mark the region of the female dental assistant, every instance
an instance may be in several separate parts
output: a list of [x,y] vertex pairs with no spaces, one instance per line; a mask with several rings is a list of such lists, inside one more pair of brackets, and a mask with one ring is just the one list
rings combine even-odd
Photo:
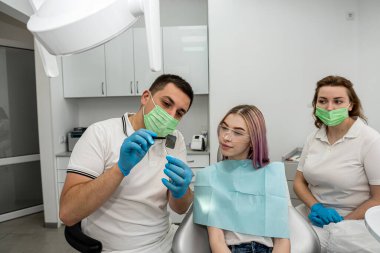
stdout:
[[[89,127],[76,145],[72,153],[68,167],[68,172],[60,201],[60,218],[66,225],[70,226],[82,220],[82,228],[84,233],[102,242],[104,252],[145,253],[167,253],[171,251],[171,246],[176,227],[170,224],[167,204],[178,213],[184,213],[192,202],[192,193],[189,187],[192,175],[191,169],[182,161],[186,161],[186,147],[182,134],[175,128],[178,122],[190,108],[193,97],[192,87],[183,79],[174,75],[162,75],[155,80],[150,89],[143,92],[139,111],[134,114],[127,113],[120,117],[98,122]],[[177,139],[174,149],[165,148],[165,143],[161,140],[154,140],[155,136],[165,136],[172,133]]]
[[313,100],[316,131],[309,136],[304,146],[294,182],[294,191],[306,206],[303,210],[305,216],[309,218],[320,239],[322,252],[380,252],[380,245],[369,233],[364,224],[363,218],[367,209],[380,204],[380,134],[366,124],[365,116],[363,115],[361,103],[350,81],[342,77],[336,76],[328,76],[318,81]]

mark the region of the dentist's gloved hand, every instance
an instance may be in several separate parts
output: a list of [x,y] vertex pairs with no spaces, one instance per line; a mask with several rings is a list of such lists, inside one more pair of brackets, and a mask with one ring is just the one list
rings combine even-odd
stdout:
[[315,203],[311,208],[311,213],[315,213],[322,221],[324,225],[326,225],[332,222],[337,223],[343,220],[343,217],[339,215],[339,214],[335,209],[331,208],[326,208],[320,203]]
[[163,184],[170,190],[174,198],[180,198],[184,196],[191,182],[193,174],[190,168],[182,161],[172,156],[167,155],[166,158],[168,162],[165,166],[164,173],[169,177],[170,181],[166,179],[162,179]]
[[140,162],[145,155],[149,149],[154,143],[152,136],[157,136],[157,134],[151,131],[144,129],[140,129],[132,134],[132,135],[125,139],[120,149],[120,155],[118,163],[118,166],[124,176],[127,176],[135,165]]

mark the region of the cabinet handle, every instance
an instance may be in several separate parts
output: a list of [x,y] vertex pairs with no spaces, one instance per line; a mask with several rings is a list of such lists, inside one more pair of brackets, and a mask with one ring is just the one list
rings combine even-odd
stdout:
[[104,82],[101,83],[102,95],[104,95]]
[[138,87],[139,84],[137,80],[136,82],[137,94],[139,94],[139,85]]
[[130,90],[131,94],[133,94],[133,90],[132,86],[133,82],[131,80],[130,82]]
[[192,163],[196,160],[188,160],[187,163]]

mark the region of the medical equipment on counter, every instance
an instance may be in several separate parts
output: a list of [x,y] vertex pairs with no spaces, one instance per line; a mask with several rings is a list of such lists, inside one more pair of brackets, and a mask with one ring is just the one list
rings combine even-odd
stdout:
[[193,150],[202,151],[206,150],[206,139],[204,135],[194,135],[191,142],[190,147]]
[[79,139],[85,131],[88,128],[82,127],[75,127],[73,130],[73,131],[68,132],[68,138],[67,136],[68,144],[68,150],[70,153],[73,149],[75,145]]
[[100,45],[110,40],[128,29],[137,21],[140,16],[144,15],[146,28],[150,67],[154,71],[160,71],[162,54],[161,45],[160,23],[159,0],[64,0],[29,0],[34,12],[30,18],[27,25],[28,30],[34,35],[36,46],[40,54],[46,75],[50,77],[55,77],[59,74],[57,62],[55,55],[66,55],[79,53],[90,49]]

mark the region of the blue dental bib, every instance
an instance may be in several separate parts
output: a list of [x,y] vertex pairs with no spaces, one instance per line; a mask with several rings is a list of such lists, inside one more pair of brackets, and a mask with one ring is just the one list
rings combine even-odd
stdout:
[[225,160],[207,167],[201,171],[197,172],[195,184],[194,209],[194,223],[209,226],[240,233],[261,236],[281,238],[289,238],[288,221],[288,195],[284,167],[283,163],[278,162],[272,163],[260,169],[255,169],[252,164],[252,160]]

